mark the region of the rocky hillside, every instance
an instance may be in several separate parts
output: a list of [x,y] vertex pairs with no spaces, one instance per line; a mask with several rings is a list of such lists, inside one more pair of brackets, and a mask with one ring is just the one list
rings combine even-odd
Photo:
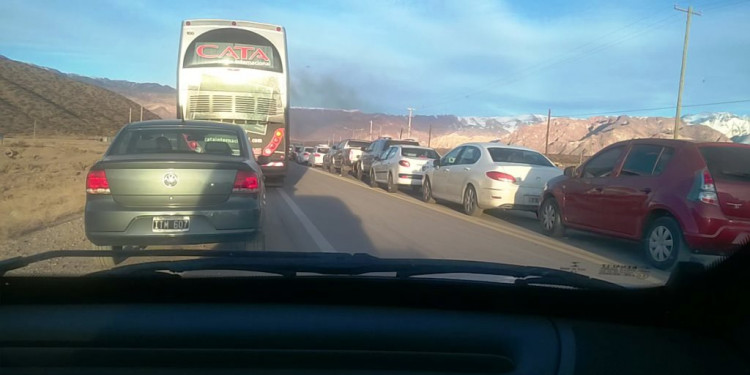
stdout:
[[[32,134],[36,120],[36,131],[38,136],[55,135],[86,135],[93,136],[112,135],[127,122],[129,108],[133,108],[133,115],[139,115],[139,104],[111,91],[67,78],[53,71],[28,64],[19,62],[0,56],[0,123],[0,133],[11,135]],[[145,109],[143,119],[155,119],[159,117]]]
[[175,88],[169,86],[152,83],[137,83],[121,80],[112,80],[105,78],[94,78],[72,74],[66,74],[64,75],[74,80],[103,88],[119,94],[141,105],[146,109],[165,119],[176,118],[176,109],[177,93]]

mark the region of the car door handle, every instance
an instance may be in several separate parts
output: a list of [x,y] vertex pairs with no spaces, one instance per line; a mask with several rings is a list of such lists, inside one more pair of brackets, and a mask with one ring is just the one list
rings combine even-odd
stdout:
[[443,172],[448,172],[451,170],[448,168],[443,168],[443,170],[442,168]]
[[649,188],[644,188],[640,190],[642,192],[648,194],[650,194],[652,190]]
[[470,171],[471,169],[472,168],[466,167],[464,167],[464,171]]
[[603,187],[597,186],[598,187],[594,187],[594,190],[597,192],[601,192],[603,191]]

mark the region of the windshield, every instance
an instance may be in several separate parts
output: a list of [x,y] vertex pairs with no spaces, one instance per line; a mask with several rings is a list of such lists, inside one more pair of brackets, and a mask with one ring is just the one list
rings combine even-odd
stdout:
[[421,158],[438,159],[439,157],[436,151],[431,149],[411,148],[405,147],[401,149],[401,155],[405,157],[417,158]]
[[107,155],[130,155],[160,153],[173,153],[220,154],[239,156],[246,155],[240,146],[240,139],[236,132],[232,132],[207,129],[166,129],[153,128],[149,129],[130,129],[120,132],[113,142],[112,146]]
[[531,151],[507,148],[502,148],[492,147],[488,149],[493,162],[515,163],[554,167],[554,165],[540,153]]
[[[10,270],[9,275],[79,276],[162,260],[177,262],[240,252],[278,258],[280,252],[358,254],[383,260],[411,260],[404,267],[431,261],[471,261],[489,265],[508,265],[538,275],[548,269],[630,288],[664,286],[681,260],[710,266],[735,251],[750,235],[750,71],[747,67],[750,1],[694,0],[693,19],[666,2],[510,1],[342,1],[298,2],[78,0],[74,2],[5,0],[0,33],[0,269],[4,260],[59,250],[86,250]],[[487,275],[487,268],[469,266],[470,272],[451,272],[449,262],[441,273],[420,276],[458,280]],[[149,251],[200,250],[187,256],[151,257]],[[496,268],[485,281],[507,284]],[[341,271],[345,277],[377,277]]]

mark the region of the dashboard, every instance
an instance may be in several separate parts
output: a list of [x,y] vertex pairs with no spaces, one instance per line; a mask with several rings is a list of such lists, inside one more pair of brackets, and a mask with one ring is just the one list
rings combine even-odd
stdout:
[[[0,370],[3,374],[38,373],[73,374],[113,373],[252,374],[328,373],[351,374],[713,374],[748,373],[747,347],[742,344],[747,325],[742,304],[724,305],[722,320],[714,317],[725,297],[723,293],[705,293],[688,286],[616,291],[591,291],[529,286],[500,286],[490,283],[368,277],[265,277],[216,279],[128,278],[5,278],[0,286]],[[701,280],[705,292],[709,281]]]

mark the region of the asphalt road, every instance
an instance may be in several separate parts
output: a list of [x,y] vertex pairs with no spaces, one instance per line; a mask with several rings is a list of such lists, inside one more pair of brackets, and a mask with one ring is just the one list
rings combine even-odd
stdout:
[[[372,188],[350,176],[340,176],[315,168],[292,164],[284,186],[267,188],[266,242],[268,251],[290,251],[366,253],[380,257],[457,259],[539,266],[568,270],[630,286],[651,286],[664,283],[669,276],[666,272],[650,268],[644,263],[638,246],[634,243],[573,231],[560,240],[541,235],[536,216],[531,212],[489,211],[477,218],[459,213],[459,207],[423,203],[411,190],[389,193],[380,188]],[[47,249],[78,249],[91,247],[84,237],[82,220],[79,215],[66,222],[0,245],[0,258],[30,254]],[[52,273],[81,274],[102,269],[95,260],[88,259],[56,259],[24,268],[21,273],[46,274]],[[209,250],[221,248],[220,243],[189,247]]]

